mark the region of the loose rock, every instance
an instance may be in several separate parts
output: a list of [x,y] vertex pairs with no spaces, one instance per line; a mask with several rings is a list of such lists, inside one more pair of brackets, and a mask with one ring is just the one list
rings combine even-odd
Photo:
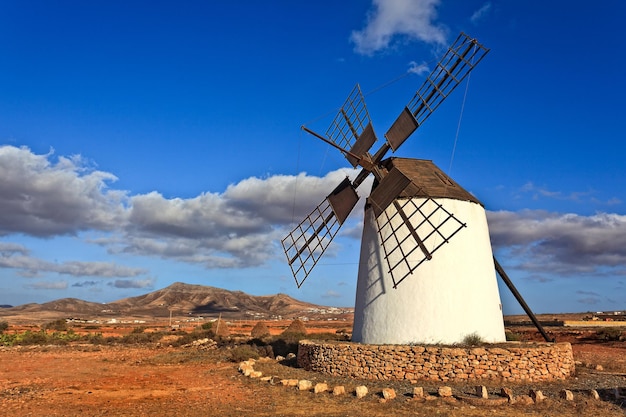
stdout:
[[355,394],[357,398],[362,398],[366,396],[368,392],[368,391],[367,387],[363,386],[357,386],[355,389]]
[[424,388],[422,387],[413,387],[413,389],[412,394],[413,398],[423,398],[424,396]]
[[297,384],[298,390],[302,391],[306,391],[310,390],[313,386],[312,382],[308,380],[299,380]]
[[440,386],[438,390],[438,395],[441,397],[451,397],[452,395],[452,388],[447,386]]
[[392,388],[384,388],[382,391],[382,395],[385,400],[389,400],[397,398],[396,397],[396,393],[394,389]]
[[529,395],[534,402],[536,403],[545,400],[545,397],[542,392],[543,391],[531,389],[529,393]]
[[328,391],[328,385],[325,383],[317,383],[314,387],[314,393],[316,394]]
[[564,399],[568,401],[573,401],[574,399],[572,391],[564,389],[565,390],[561,390],[559,394],[560,398]]

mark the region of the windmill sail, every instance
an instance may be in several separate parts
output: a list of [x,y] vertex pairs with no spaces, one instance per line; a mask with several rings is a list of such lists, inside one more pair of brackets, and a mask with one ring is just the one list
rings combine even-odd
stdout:
[[311,271],[335,237],[341,226],[356,204],[359,198],[350,181],[346,177],[325,200],[321,203],[294,229],[281,241],[282,245],[298,287],[300,287]]
[[355,156],[361,157],[366,154],[377,140],[365,102],[358,83],[353,89],[326,132],[327,137],[340,148],[347,149],[350,153],[343,153],[354,168],[359,164]]
[[470,38],[462,32],[450,47],[409,103],[402,112],[385,135],[390,148],[395,152],[399,147],[437,108],[447,97],[467,76],[489,51],[475,40]]

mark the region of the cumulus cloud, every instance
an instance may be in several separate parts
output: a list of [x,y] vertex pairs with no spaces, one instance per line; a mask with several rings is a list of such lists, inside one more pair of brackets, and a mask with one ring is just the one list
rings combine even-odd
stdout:
[[500,211],[488,213],[489,224],[492,243],[496,249],[506,249],[511,251],[514,259],[518,259],[518,267],[529,271],[553,273],[565,276],[572,274],[586,274],[601,275],[609,273],[616,275],[626,274],[626,215],[599,213],[589,216],[557,213],[535,210],[525,210],[520,212]]
[[100,284],[100,282],[96,281],[82,281],[84,282],[80,282],[72,284],[72,287],[89,287],[96,286]]
[[124,279],[120,280],[116,280],[108,284],[114,288],[128,289],[152,289],[154,286],[154,279],[132,280],[127,280]]
[[230,186],[222,193],[205,193],[197,197],[188,199],[167,199],[155,192],[131,197],[129,223],[125,231],[124,241],[115,245],[114,251],[174,259],[184,262],[202,264],[208,268],[236,268],[260,266],[278,254],[276,242],[285,235],[289,225],[302,219],[314,208],[348,175],[355,175],[357,171],[342,169],[330,173],[323,177],[314,177],[303,173],[296,176],[279,175],[266,178],[248,178]]
[[109,278],[122,277],[131,277],[140,275],[146,272],[144,269],[121,266],[114,263],[106,262],[95,262],[73,261],[58,263],[50,262],[34,257],[30,256],[29,251],[21,245],[6,243],[0,243],[0,268],[9,268],[18,270],[22,276],[29,277],[33,277],[38,276],[43,273],[50,272],[62,275],[68,275],[76,277],[93,276]]
[[446,30],[442,25],[435,22],[437,17],[436,7],[440,4],[440,0],[373,0],[373,9],[368,15],[366,26],[361,30],[352,32],[350,40],[354,43],[356,52],[365,55],[370,55],[390,46],[394,38],[401,37],[411,40],[417,40],[431,44],[442,45],[446,43]]
[[[53,153],[38,155],[24,147],[2,146],[0,152],[0,198],[0,234],[18,233],[47,238],[90,230],[107,232],[107,236],[87,241],[106,247],[111,254],[127,253],[201,264],[208,268],[236,268],[258,266],[277,256],[277,242],[286,232],[290,224],[303,218],[347,175],[355,176],[357,171],[345,169],[334,171],[321,178],[302,173],[296,176],[276,176],[265,178],[248,178],[231,185],[222,193],[204,193],[190,199],[166,198],[156,191],[145,194],[130,195],[126,192],[108,188],[107,183],[117,179],[113,174],[89,169],[80,156],[55,158]],[[18,269],[21,275],[32,277],[48,272],[77,276],[96,276],[108,278],[136,277],[147,271],[108,263],[71,261],[62,263],[49,262],[29,256],[27,248],[3,241],[0,245],[0,267]]]
[[111,230],[124,222],[124,206],[125,192],[117,190],[109,190],[107,184],[117,179],[113,174],[90,169],[79,156],[57,158],[56,162],[52,162],[53,153],[42,155],[34,154],[29,148],[4,145],[0,149],[0,235],[19,233],[41,237],[48,237],[56,235],[73,235],[82,230],[94,229],[103,230]]
[[[347,176],[357,175],[355,170],[338,170],[321,177],[300,174],[295,176],[279,175],[263,178],[248,178],[230,185],[224,192],[206,192],[191,198],[166,198],[158,192],[134,195],[107,187],[105,183],[114,179],[115,175],[86,168],[79,157],[53,159],[53,154],[37,155],[26,148],[3,146],[0,150],[0,200],[0,230],[4,234],[21,234],[47,238],[90,230],[107,233],[84,242],[103,246],[110,254],[147,256],[201,265],[207,268],[241,268],[261,266],[283,254],[278,241],[315,207]],[[599,213],[591,216],[525,210],[519,212],[501,211],[488,213],[492,242],[496,250],[504,250],[517,261],[516,268],[525,270],[532,279],[543,280],[550,274],[565,276],[574,274],[626,276],[626,215]],[[153,285],[153,279],[145,278],[151,271],[110,262],[79,260],[53,262],[38,258],[21,244],[4,241],[0,243],[0,268],[12,268],[25,277],[40,277],[45,274],[73,277],[115,279],[110,285],[117,288],[145,288]],[[362,199],[340,234],[342,238],[361,239]],[[555,198],[576,199],[580,192],[565,196],[528,183],[524,190]],[[336,243],[328,248],[326,256],[334,256],[340,246]],[[78,286],[97,285],[94,279],[74,284]],[[14,171],[28,179],[20,184]],[[66,216],[58,211],[70,211],[73,216]],[[371,179],[361,187],[369,190]]]

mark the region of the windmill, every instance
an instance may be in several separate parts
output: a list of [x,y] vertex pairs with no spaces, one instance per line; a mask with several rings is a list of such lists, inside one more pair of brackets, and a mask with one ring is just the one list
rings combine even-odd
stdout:
[[362,168],[354,180],[345,179],[300,223],[281,241],[298,288],[305,281],[359,200],[356,189],[371,173],[374,177],[374,183],[366,204],[356,295],[353,341],[377,344],[433,343],[458,343],[472,333],[489,342],[505,341],[503,320],[485,212],[482,204],[430,161],[393,157],[384,159],[389,151],[395,152],[424,122],[468,75],[490,50],[462,32],[452,44],[411,100],[385,134],[385,141],[375,153],[369,153],[377,139],[359,84],[355,86],[324,135],[318,134],[303,126],[302,129],[340,150],[352,166]]

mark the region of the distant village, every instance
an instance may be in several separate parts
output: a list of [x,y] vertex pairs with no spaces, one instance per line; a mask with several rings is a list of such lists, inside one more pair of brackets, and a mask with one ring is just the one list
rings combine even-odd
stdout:
[[592,314],[588,315],[583,318],[584,321],[626,321],[626,311],[615,311],[611,312],[596,312]]
[[[259,320],[266,320],[277,321],[298,319],[302,321],[318,320],[335,321],[347,321],[346,315],[353,313],[353,308],[322,307],[318,308],[310,308],[299,312],[292,316],[287,316],[248,311],[242,312],[244,319],[233,319],[234,321]],[[110,318],[98,318],[90,319],[70,317],[65,319],[69,323],[92,324],[145,324],[149,321],[145,319],[123,319],[114,317]],[[217,317],[207,317],[198,315],[194,315],[181,319],[178,317],[174,320],[177,324],[182,322],[187,323],[213,321],[217,320]],[[122,312],[109,309],[103,309],[99,313],[109,315],[123,315]],[[154,318],[161,321],[166,318],[161,316]],[[190,315],[193,313],[186,313]]]

